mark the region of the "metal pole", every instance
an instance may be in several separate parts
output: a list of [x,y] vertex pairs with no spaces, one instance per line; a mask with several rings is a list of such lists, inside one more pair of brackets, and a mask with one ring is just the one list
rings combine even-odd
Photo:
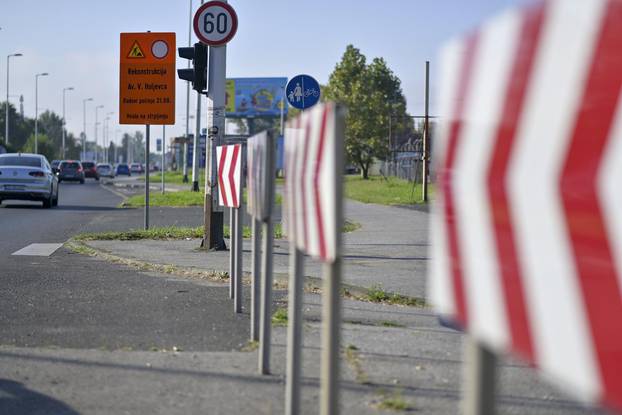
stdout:
[[243,212],[244,208],[243,195],[243,180],[240,180],[240,207],[235,210],[236,233],[235,256],[235,280],[234,295],[235,313],[242,313],[242,306],[243,294],[242,290],[243,270],[242,266],[243,262]]
[[259,372],[262,374],[270,374],[270,368],[271,325],[272,295],[273,274],[272,276],[272,258],[273,228],[272,219],[268,218],[263,224],[262,237],[262,275],[261,298],[260,345],[259,343]]
[[7,91],[5,113],[5,144],[8,145],[9,143],[9,59],[11,55],[7,55]]
[[[189,129],[189,121],[190,113],[189,115],[190,95],[190,82],[187,82],[187,86],[186,109],[186,129],[185,140],[183,145],[182,164],[183,178],[182,182],[187,184],[188,180],[188,176],[187,159],[188,151]],[[192,0],[189,0],[189,14],[188,37],[188,47],[192,46],[191,45],[191,40],[192,14]],[[189,59],[187,63],[187,68],[191,68],[191,63]]]
[[260,277],[260,249],[261,227],[261,222],[257,219],[253,218],[252,223],[252,273],[251,306],[251,340],[255,341],[259,341],[259,327],[261,286]]
[[162,149],[161,147],[162,152],[161,173],[162,176],[161,181],[162,179],[161,188],[161,193],[164,194],[165,192],[165,140],[165,125],[163,125],[162,142]]
[[35,77],[35,130],[35,153],[38,154],[38,80],[39,74],[36,74]]
[[146,131],[145,156],[147,169],[145,176],[145,199],[144,222],[144,229],[147,230],[149,229],[149,190],[150,192],[149,185],[150,187],[149,178],[149,160],[150,138],[150,125],[146,125]]
[[86,154],[86,105],[87,99],[83,99],[83,125],[82,146],[82,153],[81,160],[85,160]]
[[224,248],[223,227],[223,212],[218,210],[214,205],[218,195],[218,189],[213,185],[216,175],[215,146],[223,144],[225,131],[225,99],[226,93],[225,89],[226,77],[226,46],[210,47],[208,69],[209,73],[208,86],[208,136],[212,141],[207,141],[207,159],[205,177],[205,193],[204,224],[205,234],[204,238],[205,244],[209,249],[220,249]]
[[[325,415],[334,415],[339,413],[339,404],[340,338],[341,316],[341,273],[342,269],[341,248],[341,231],[335,233],[337,251],[335,260],[331,263],[324,263],[323,268],[324,285],[322,303],[322,346],[320,384],[320,414]],[[335,209],[334,213],[336,229],[341,230],[343,222],[343,181],[342,177],[344,152],[343,146],[345,125],[343,110],[337,106],[336,123],[336,139],[333,144],[335,153],[335,165],[336,169],[334,173],[335,185]]]
[[[199,148],[201,128],[201,99],[202,101],[201,93],[197,92],[196,117],[196,124],[195,133],[193,139],[193,151],[192,174],[192,191],[199,192]],[[207,146],[207,139],[206,144]]]
[[62,159],[65,159],[65,115],[66,117],[65,108],[65,96],[66,88],[64,88],[62,92],[63,92],[62,97],[63,98],[62,103],[63,116],[62,117],[62,149],[61,153]]
[[429,61],[426,61],[425,86],[425,102],[424,129],[422,155],[422,200],[427,203],[428,197],[428,187],[429,151],[429,80]]
[[[201,115],[201,92],[197,92],[196,124],[195,134],[193,138],[193,152],[192,175],[192,191],[199,192],[199,161],[200,163],[199,154],[200,135],[201,131],[200,127]],[[190,45],[190,27],[189,29],[189,47]],[[208,141],[206,136],[206,146],[208,145]],[[188,61],[188,67],[190,67],[190,61]],[[201,5],[203,4],[203,0],[201,0]],[[208,153],[206,147],[206,154]],[[207,166],[207,159],[206,164]],[[189,89],[189,83],[188,86]]]
[[97,136],[98,124],[98,112],[99,108],[103,108],[105,106],[101,105],[95,107],[95,126],[94,130],[95,150],[95,162],[97,162],[99,158],[98,143]]
[[229,290],[229,295],[232,300],[235,296],[235,273],[236,269],[235,265],[236,245],[237,241],[236,239],[237,231],[236,227],[237,225],[235,219],[234,208],[229,208],[230,222],[230,267]]
[[283,136],[284,132],[284,109],[285,103],[284,99],[285,93],[285,87],[282,87],[281,107],[280,110],[280,136]]
[[464,377],[463,386],[464,393],[463,410],[463,415],[493,415],[495,406],[495,376],[496,356],[471,336],[466,336],[465,351]]
[[300,411],[300,393],[302,350],[303,308],[303,293],[304,277],[303,273],[304,265],[304,257],[302,252],[296,248],[295,243],[290,242],[290,259],[289,282],[288,297],[289,295],[288,314],[287,362],[286,375],[286,399],[285,403],[286,415],[297,415]]

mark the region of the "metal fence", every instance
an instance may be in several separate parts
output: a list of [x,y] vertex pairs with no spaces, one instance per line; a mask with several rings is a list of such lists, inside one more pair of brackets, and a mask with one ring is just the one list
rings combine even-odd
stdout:
[[[419,183],[422,181],[424,120],[422,116],[412,116],[414,129],[394,130],[390,132],[389,143],[389,153],[386,161],[380,161],[377,166],[380,174],[391,176]],[[428,154],[431,160],[433,155],[435,122],[432,120],[429,121],[429,145]],[[432,177],[432,171],[429,176]]]

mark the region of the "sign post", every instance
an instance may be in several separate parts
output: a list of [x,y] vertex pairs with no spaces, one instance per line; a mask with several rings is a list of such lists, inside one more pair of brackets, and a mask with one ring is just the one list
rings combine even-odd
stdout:
[[230,297],[234,299],[234,309],[236,313],[242,313],[242,234],[243,222],[241,214],[244,205],[242,195],[243,180],[242,180],[243,150],[242,144],[235,144],[231,145],[218,146],[216,150],[217,158],[219,198],[219,205],[231,208],[230,209]]
[[204,246],[208,249],[224,249],[223,226],[223,213],[216,210],[215,198],[212,191],[214,178],[216,177],[214,148],[223,142],[225,123],[226,44],[233,38],[237,30],[237,16],[233,8],[224,1],[209,1],[198,8],[194,16],[193,23],[194,31],[200,42],[210,46],[208,68],[208,142],[206,142],[206,153],[204,219]]
[[[275,189],[275,139],[272,131],[265,131],[248,139],[247,144],[248,212],[251,216],[253,221],[253,273],[251,305],[251,339],[260,341],[259,360],[258,365],[260,374],[268,374],[270,370],[270,347],[272,291],[272,250],[273,238],[272,217]],[[259,233],[263,234],[261,261],[261,282],[259,278],[260,263],[259,258]],[[263,227],[262,233],[259,228]]]
[[285,171],[286,185],[284,225],[290,245],[290,284],[289,296],[290,324],[288,328],[288,339],[286,393],[286,414],[299,414],[302,340],[302,313],[303,255],[307,254],[322,261],[324,281],[322,319],[323,323],[322,344],[320,413],[324,415],[338,414],[339,404],[339,354],[341,315],[341,226],[343,222],[342,190],[344,150],[343,146],[345,112],[343,108],[331,103],[325,103],[305,112],[295,120],[289,121],[285,131]]
[[120,33],[120,83],[119,124],[144,124],[146,128],[146,140],[145,153],[146,167],[145,190],[145,209],[144,228],[149,229],[149,165],[150,143],[150,125],[175,124],[175,33],[165,33],[147,32],[145,33]]

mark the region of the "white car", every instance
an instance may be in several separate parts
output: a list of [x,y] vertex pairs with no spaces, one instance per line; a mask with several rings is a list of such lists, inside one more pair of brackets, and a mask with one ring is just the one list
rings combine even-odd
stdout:
[[106,177],[113,178],[115,177],[114,170],[111,164],[105,163],[101,163],[97,165],[96,170],[100,177]]
[[4,200],[19,200],[42,201],[44,208],[50,208],[58,204],[59,193],[58,178],[53,172],[49,163],[45,157],[41,155],[24,153],[10,153],[6,154],[0,154],[0,203]]

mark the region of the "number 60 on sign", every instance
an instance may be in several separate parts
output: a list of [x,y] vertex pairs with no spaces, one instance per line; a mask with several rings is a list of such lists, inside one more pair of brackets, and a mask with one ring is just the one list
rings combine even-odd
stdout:
[[202,5],[195,13],[193,23],[195,34],[201,42],[210,46],[222,46],[231,40],[237,31],[237,16],[234,9],[227,3],[220,1],[211,1]]

